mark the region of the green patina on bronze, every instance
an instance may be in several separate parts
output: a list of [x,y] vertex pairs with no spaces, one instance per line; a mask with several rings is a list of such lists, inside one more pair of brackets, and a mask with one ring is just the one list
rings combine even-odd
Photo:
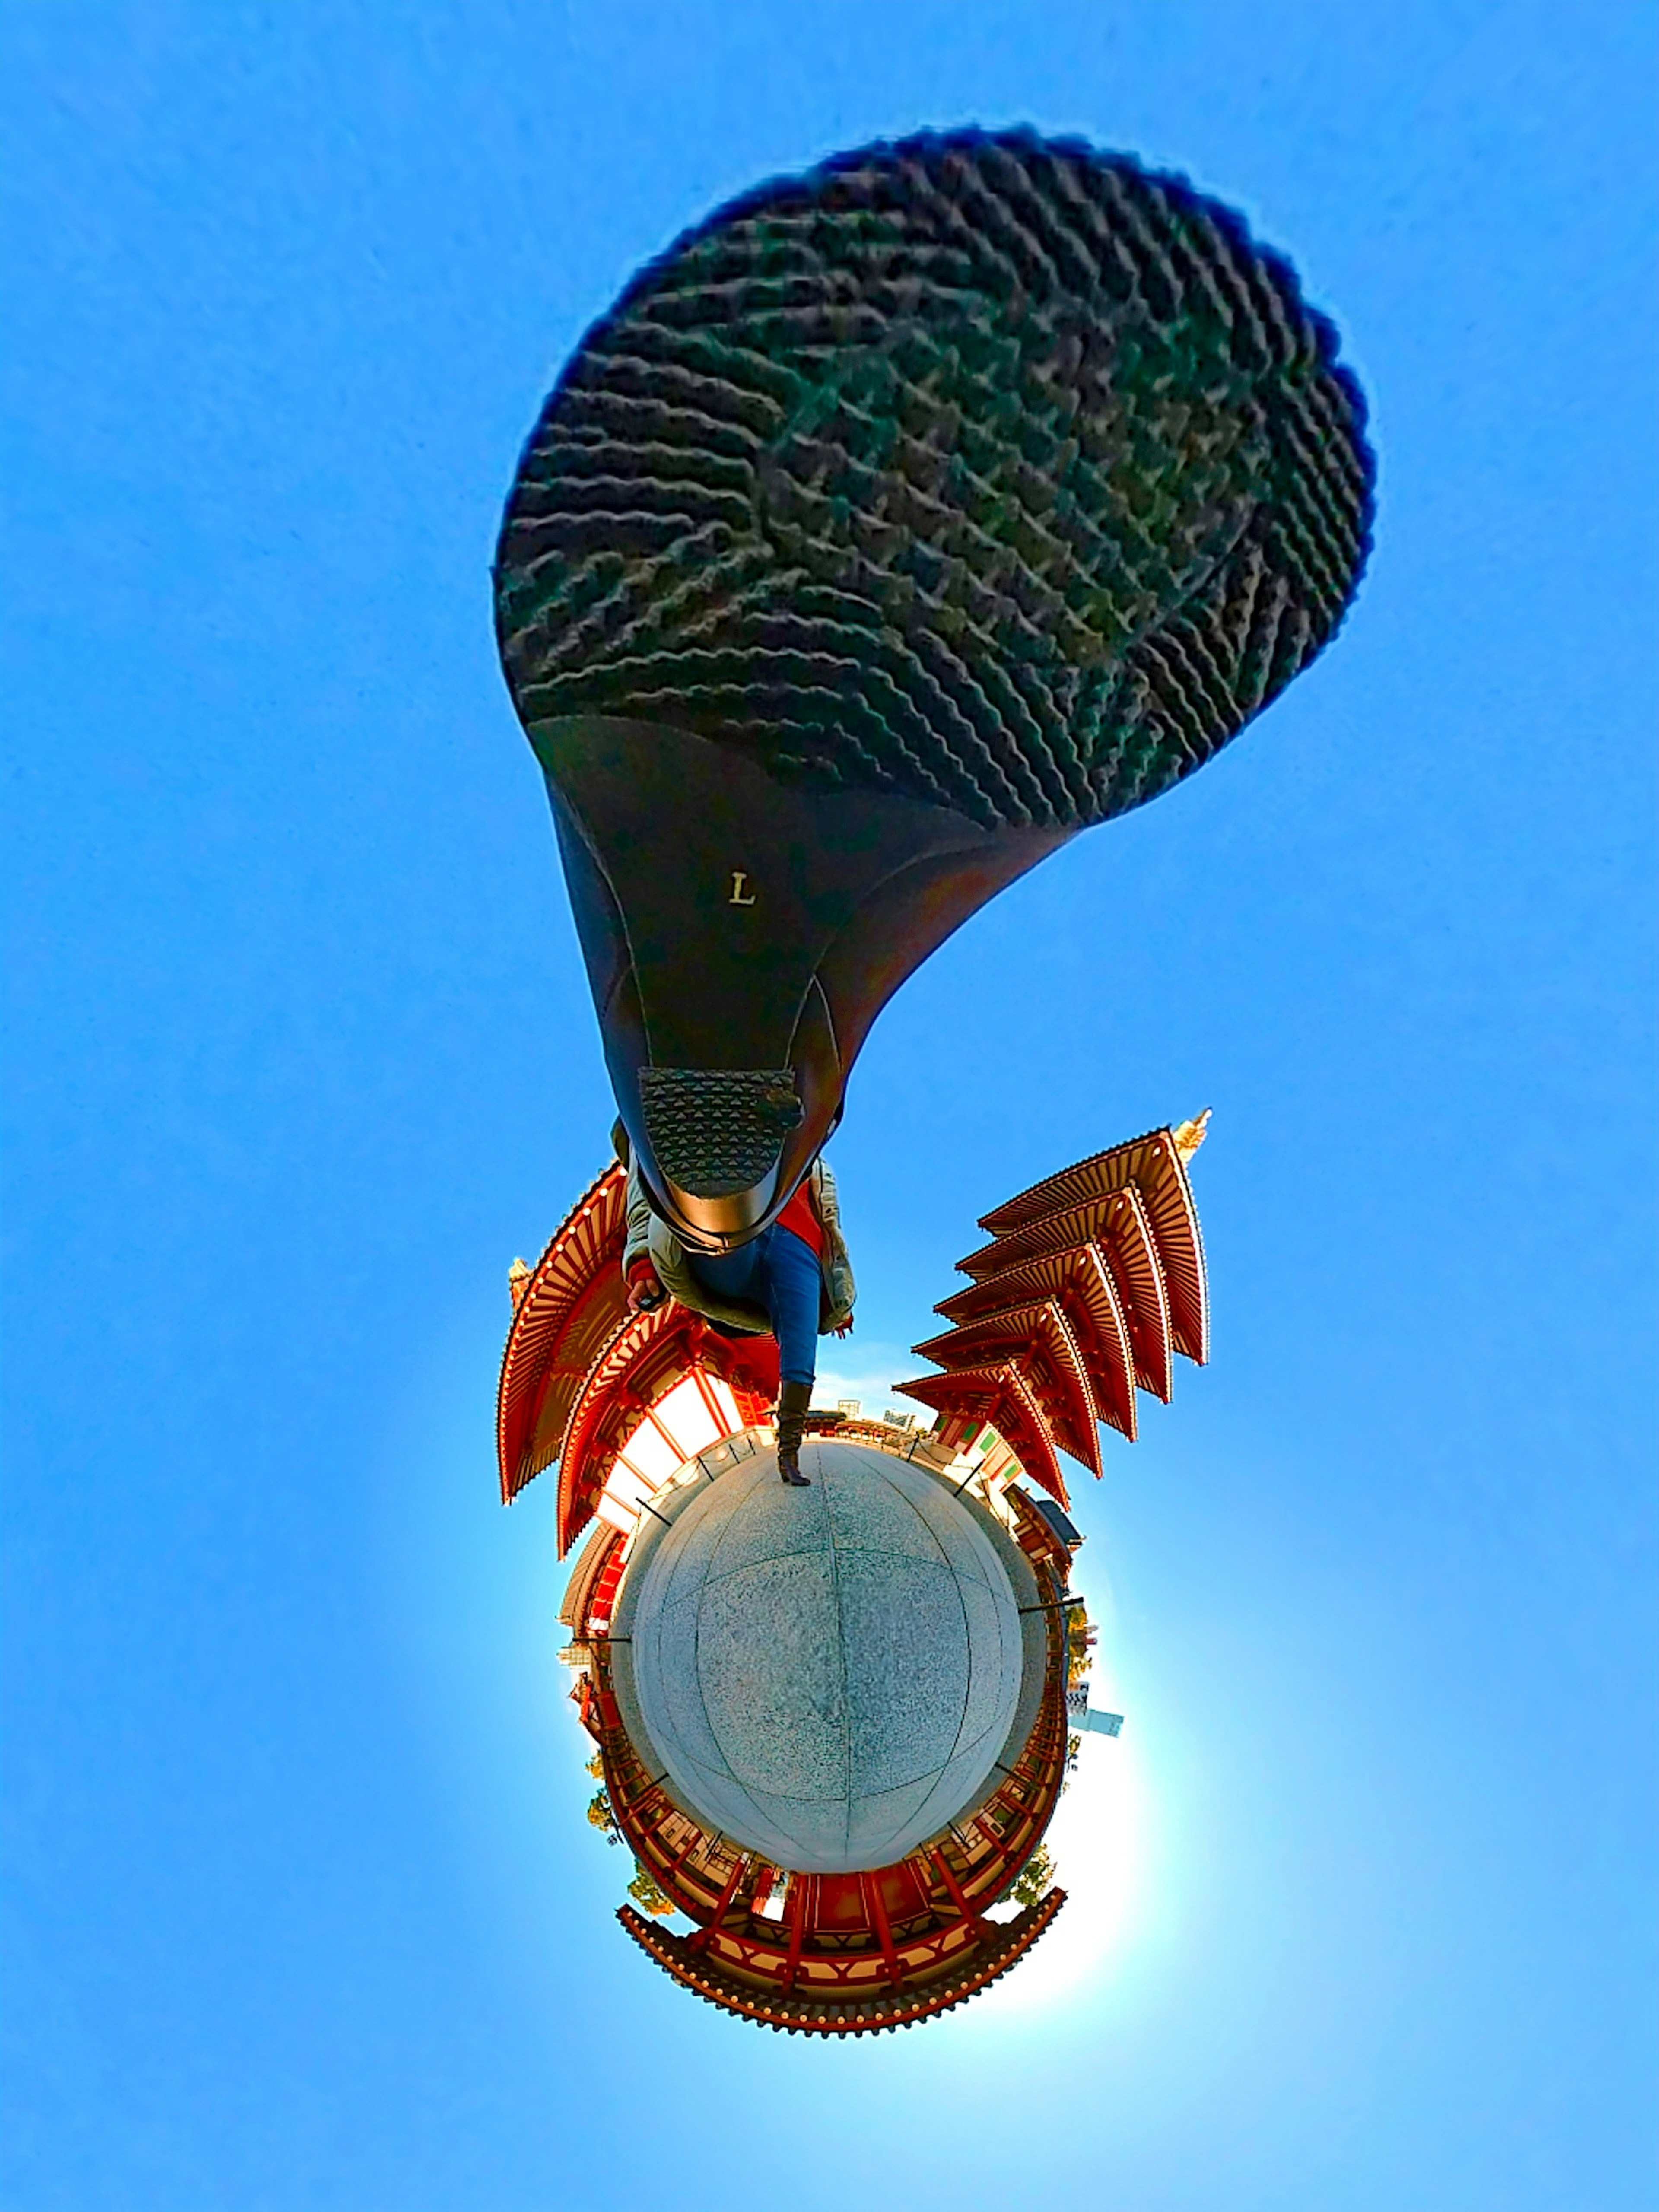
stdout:
[[1085,827],[1151,799],[1211,757],[1328,642],[1352,597],[1369,549],[1373,473],[1360,392],[1285,262],[1253,244],[1238,216],[1129,159],[1024,134],[959,133],[875,146],[749,194],[691,231],[638,276],[568,363],[526,450],[501,532],[495,580],[501,657],[526,724],[585,713],[674,725],[743,751],[787,782],[903,794],[999,827]]

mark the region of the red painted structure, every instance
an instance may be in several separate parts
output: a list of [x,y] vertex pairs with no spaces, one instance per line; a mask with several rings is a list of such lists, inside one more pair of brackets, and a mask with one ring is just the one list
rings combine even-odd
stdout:
[[1096,1155],[1035,1186],[980,1220],[994,1240],[957,1264],[973,1284],[935,1308],[953,1327],[914,1348],[946,1371],[898,1387],[942,1415],[945,1439],[953,1441],[973,1423],[988,1422],[1004,1436],[1031,1477],[1064,1505],[1068,1500],[1057,1454],[1061,1449],[1101,1475],[1097,1423],[1136,1437],[1135,1388],[1169,1401],[1176,1352],[1202,1364],[1208,1358],[1208,1300],[1201,1238],[1181,1146],[1167,1127]]
[[[629,1905],[618,1914],[627,1931],[678,1981],[720,2007],[780,2030],[836,2034],[906,2026],[962,2002],[1007,1971],[1044,1932],[1065,1900],[1058,1888],[1006,1922],[985,1917],[1030,1859],[1057,1805],[1067,1759],[1066,1581],[1070,1562],[1066,1547],[1017,1490],[1010,1492],[1020,1543],[1034,1568],[1047,1628],[1044,1686],[1037,1713],[1018,1760],[975,1810],[944,1836],[891,1866],[854,1875],[792,1875],[702,1825],[674,1802],[642,1763],[623,1723],[611,1683],[609,1632],[625,1538],[606,1528],[597,1531],[574,1574],[582,1591],[565,1609],[589,1662],[575,1692],[581,1719],[599,1747],[609,1802],[624,1842],[665,1899],[695,1924],[689,1936],[654,1925]],[[890,1431],[890,1448],[946,1465],[950,1454]],[[782,1887],[781,1915],[764,1910]]]
[[778,1387],[777,1349],[771,1337],[727,1335],[671,1300],[650,1314],[629,1315],[621,1271],[625,1235],[625,1175],[614,1164],[584,1193],[518,1292],[498,1389],[497,1440],[502,1500],[509,1504],[537,1474],[558,1463],[557,1539],[561,1557],[588,1524],[617,1455],[654,1406],[690,1376],[713,1376],[728,1385],[745,1423],[765,1419]]
[[[1018,1759],[970,1813],[896,1864],[859,1874],[806,1875],[775,1867],[692,1818],[645,1766],[623,1723],[611,1681],[610,1632],[631,1547],[627,1530],[602,1519],[577,1560],[561,1615],[573,1630],[580,1717],[599,1747],[611,1814],[641,1869],[694,1931],[678,1935],[625,1905],[618,1916],[632,1938],[680,1983],[723,2008],[787,2032],[836,2034],[907,2026],[965,2001],[1018,1962],[1064,1904],[1056,1888],[1008,1921],[987,1917],[1030,1861],[1053,1814],[1066,1773],[1069,1550],[1018,1486],[1001,1492],[1012,1534],[1030,1562],[1046,1629],[1044,1678],[1036,1714]],[[972,1283],[936,1309],[952,1328],[917,1348],[944,1370],[904,1387],[941,1416],[926,1437],[865,1421],[848,1431],[956,1479],[957,1446],[993,1427],[1021,1471],[1064,1504],[1061,1449],[1100,1474],[1098,1422],[1134,1437],[1136,1388],[1169,1398],[1173,1357],[1207,1358],[1208,1317],[1202,1247],[1180,1143],[1163,1129],[1068,1168],[981,1218],[994,1241],[959,1264]],[[672,1302],[647,1315],[629,1316],[621,1279],[625,1178],[614,1166],[591,1185],[517,1290],[498,1399],[498,1447],[503,1500],[557,1462],[560,1553],[589,1525],[629,1440],[654,1425],[671,1446],[664,1401],[690,1381],[726,1437],[699,1454],[706,1474],[755,1447],[742,1432],[764,1420],[778,1385],[774,1341],[728,1336]]]

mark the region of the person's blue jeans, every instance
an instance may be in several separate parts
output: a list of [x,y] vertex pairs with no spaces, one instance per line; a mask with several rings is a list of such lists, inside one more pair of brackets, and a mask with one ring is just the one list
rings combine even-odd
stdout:
[[723,1297],[759,1305],[769,1314],[780,1351],[781,1380],[810,1385],[814,1382],[821,1293],[821,1263],[809,1244],[792,1231],[775,1224],[748,1244],[726,1255],[687,1254],[692,1272],[706,1288]]

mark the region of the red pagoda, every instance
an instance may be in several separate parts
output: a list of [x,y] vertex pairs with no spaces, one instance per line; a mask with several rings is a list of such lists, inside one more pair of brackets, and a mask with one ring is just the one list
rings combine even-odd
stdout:
[[990,1241],[958,1264],[969,1283],[937,1309],[951,1328],[915,1348],[939,1370],[901,1388],[934,1413],[933,1427],[814,1414],[812,1491],[791,1492],[775,1482],[769,1412],[777,1387],[777,1348],[769,1338],[732,1339],[674,1304],[630,1316],[622,1284],[624,1176],[613,1166],[585,1193],[532,1271],[518,1265],[497,1407],[503,1502],[556,1465],[560,1556],[584,1537],[562,1607],[578,1715],[597,1748],[595,1815],[631,1852],[638,1871],[619,1917],[630,1936],[677,1980],[723,2009],[788,2032],[839,2034],[908,2026],[963,2002],[1018,1962],[1063,1906],[1038,1847],[1057,1805],[1079,1719],[1082,1605],[1069,1587],[1074,1548],[1061,1455],[1100,1474],[1099,1425],[1134,1438],[1136,1390],[1169,1399],[1174,1357],[1208,1357],[1204,1255],[1186,1170],[1204,1118],[1114,1147],[1044,1181],[981,1219]]

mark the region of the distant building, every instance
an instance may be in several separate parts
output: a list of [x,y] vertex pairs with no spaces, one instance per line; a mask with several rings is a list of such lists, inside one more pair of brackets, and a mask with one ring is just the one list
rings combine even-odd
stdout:
[[1089,1708],[1089,1692],[1086,1684],[1067,1691],[1066,1700],[1069,1729],[1075,1733],[1092,1732],[1111,1736],[1120,1735],[1123,1723],[1123,1715]]

